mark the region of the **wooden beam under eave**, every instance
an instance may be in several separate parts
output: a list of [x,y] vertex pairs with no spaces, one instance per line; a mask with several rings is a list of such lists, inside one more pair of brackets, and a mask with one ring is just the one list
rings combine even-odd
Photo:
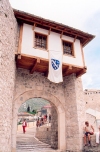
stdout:
[[71,65],[67,68],[70,70],[72,70],[72,66]]
[[68,66],[63,72],[63,76],[66,76],[66,74],[68,71]]
[[86,70],[88,69],[84,69],[80,70],[80,71],[76,73],[76,76],[77,78],[81,76],[86,73]]
[[36,25],[36,23],[34,23],[33,27],[33,31],[35,29]]
[[81,45],[84,46],[88,43],[89,39],[88,39]]
[[37,58],[31,70],[30,69],[30,74],[33,74],[35,70],[38,63],[40,63],[40,59],[38,58]]
[[61,34],[60,33],[60,38],[62,38],[63,32],[63,30]]
[[40,63],[40,58],[37,58],[37,63]]
[[50,35],[51,30],[51,26],[48,32],[48,35]]
[[21,54],[18,54],[18,57],[16,58],[21,59]]
[[[63,30],[63,32],[71,34],[72,33],[75,37],[76,34],[76,32],[75,34],[73,30],[73,32],[69,32],[69,31],[66,27],[66,30]],[[43,24],[43,25],[47,27],[47,26],[50,27],[52,26],[52,29],[56,29],[56,27],[54,27],[54,25],[50,23],[50,24],[47,25]],[[30,22],[30,19],[23,19],[23,18],[19,16],[18,19],[21,19],[19,20]],[[81,35],[77,33],[77,37],[78,36],[85,39],[86,37]],[[40,25],[40,22],[36,21],[35,22],[35,23]],[[62,31],[62,29],[58,28],[59,31]]]
[[77,37],[77,34],[74,39],[74,43]]
[[66,76],[68,74],[69,70],[72,70],[72,66],[68,66],[66,69],[65,71],[64,69],[63,76]]
[[45,77],[48,77],[48,72],[47,70],[44,74]]

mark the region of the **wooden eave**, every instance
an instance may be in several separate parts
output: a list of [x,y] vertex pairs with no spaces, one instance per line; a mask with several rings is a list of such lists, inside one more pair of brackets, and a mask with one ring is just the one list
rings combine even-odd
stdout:
[[73,38],[74,38],[74,41],[76,38],[79,39],[83,47],[92,40],[95,36],[84,32],[71,27],[67,26],[63,24],[59,23],[46,19],[39,17],[35,15],[30,14],[25,12],[14,9],[12,10],[14,10],[14,14],[16,18],[19,23],[21,22],[36,26],[42,28],[46,29],[46,30],[55,32],[61,34],[63,33],[63,35],[69,36]]
[[[16,66],[17,68],[21,68],[29,70],[29,73],[32,74],[35,72],[43,73],[45,77],[46,75],[46,77],[48,76],[49,66],[49,60],[46,60],[30,56],[24,55],[26,54],[21,54],[21,58],[17,57],[20,55],[16,54]],[[84,74],[85,72],[86,74],[86,69],[87,71],[86,67],[77,67],[76,65],[76,67],[72,65],[63,64],[62,67],[62,71],[63,77],[67,76],[74,73],[75,75],[76,73],[76,77],[78,77]]]

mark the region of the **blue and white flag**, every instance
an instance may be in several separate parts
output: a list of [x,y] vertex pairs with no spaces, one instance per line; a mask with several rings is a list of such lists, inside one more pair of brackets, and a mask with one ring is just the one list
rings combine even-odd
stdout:
[[53,82],[56,83],[62,82],[63,81],[62,74],[62,55],[63,55],[62,51],[54,51],[50,50],[52,51],[49,50],[49,70],[48,79]]

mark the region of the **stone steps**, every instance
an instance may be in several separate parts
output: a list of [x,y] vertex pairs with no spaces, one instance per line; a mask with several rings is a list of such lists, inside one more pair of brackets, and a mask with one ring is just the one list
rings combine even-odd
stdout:
[[39,140],[44,143],[48,143],[46,144],[51,143],[51,140],[47,140],[44,138],[40,138]]
[[49,145],[42,143],[38,142],[40,143],[34,143],[34,141],[32,142],[17,142],[17,147],[16,147],[18,152],[21,151],[21,152],[28,151],[26,152],[30,151],[34,151],[35,150],[36,151],[37,149],[37,152],[42,150],[43,152],[43,150],[47,151],[50,150],[48,151],[52,150],[50,145]]
[[22,131],[18,132],[17,135],[17,140],[16,151],[19,152],[60,152],[62,151],[52,149],[51,146],[51,145],[44,143],[40,141],[36,138],[35,137],[35,131],[34,133],[33,129],[29,129],[31,130],[27,130],[25,134],[22,133]]
[[[60,151],[54,150],[42,149],[43,150],[39,149],[20,149],[16,151],[19,152],[62,152]],[[68,150],[68,152],[69,152],[69,151]],[[90,151],[89,150],[89,152],[90,152]],[[99,152],[100,152],[100,151],[99,150]]]

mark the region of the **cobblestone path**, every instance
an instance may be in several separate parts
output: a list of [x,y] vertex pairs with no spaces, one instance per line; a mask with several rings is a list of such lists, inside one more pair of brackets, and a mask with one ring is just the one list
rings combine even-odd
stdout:
[[92,147],[94,146],[90,147],[85,147],[83,151],[84,152],[100,152],[100,146],[96,147]]
[[47,144],[39,141],[39,140],[35,138],[35,128],[29,128],[31,129],[27,128],[27,130],[25,134],[22,133],[22,131],[18,131],[17,134],[17,148],[16,146],[17,152],[59,152],[61,151],[51,149],[50,145]]
[[[17,152],[60,152],[62,151],[56,150],[51,149],[51,146],[45,143],[41,142],[37,139],[35,137],[35,129],[37,128],[33,127],[35,128],[27,128],[26,134],[24,134],[23,135],[22,130],[17,132],[17,148],[16,146]],[[85,147],[83,151],[84,152],[100,152],[100,145],[97,147]],[[70,151],[65,151],[68,152]]]

